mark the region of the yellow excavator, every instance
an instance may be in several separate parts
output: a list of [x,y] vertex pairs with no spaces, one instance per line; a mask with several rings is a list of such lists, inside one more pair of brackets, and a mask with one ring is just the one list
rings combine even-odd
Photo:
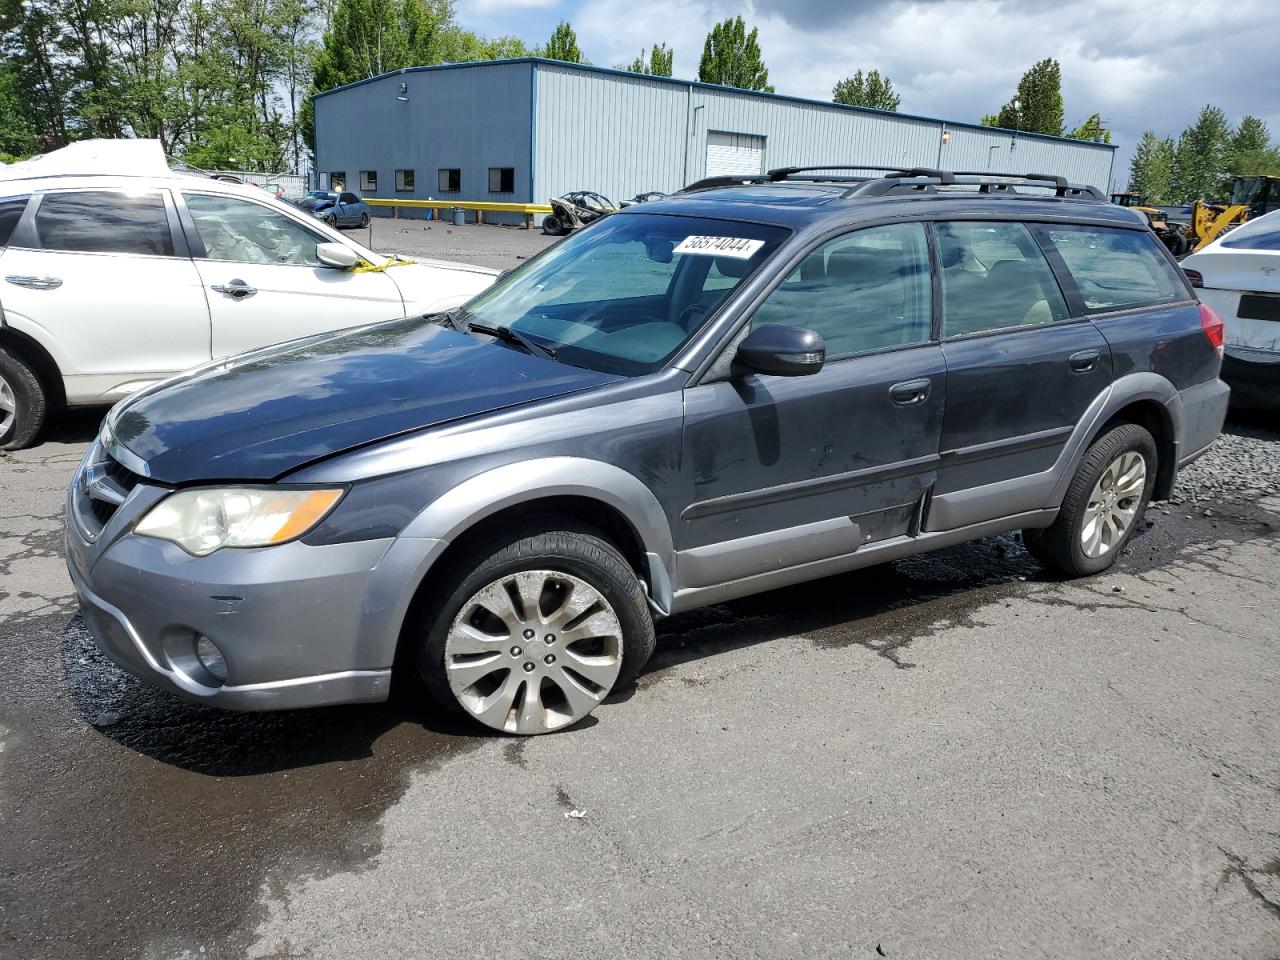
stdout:
[[1231,200],[1225,203],[1214,203],[1201,199],[1193,203],[1190,220],[1185,226],[1170,223],[1164,210],[1146,204],[1140,195],[1128,193],[1113,194],[1111,202],[1138,210],[1145,214],[1153,230],[1174,255],[1180,258],[1204,247],[1230,229],[1252,218],[1280,209],[1280,176],[1238,176],[1233,178]]

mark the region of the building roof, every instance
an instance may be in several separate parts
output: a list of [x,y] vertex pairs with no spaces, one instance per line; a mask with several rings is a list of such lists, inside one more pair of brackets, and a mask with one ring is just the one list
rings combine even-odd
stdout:
[[991,126],[967,121],[957,121],[867,107],[849,105],[782,94],[761,92],[685,79],[662,77],[597,66],[536,57],[525,57],[483,61],[473,61],[403,68],[327,90],[314,95],[313,100],[394,76],[437,71],[481,68],[499,65],[527,64],[567,69],[632,80],[674,85],[773,101],[846,110],[867,114],[939,124],[947,128],[965,128],[1004,133],[1021,137],[1116,150],[1118,145]]

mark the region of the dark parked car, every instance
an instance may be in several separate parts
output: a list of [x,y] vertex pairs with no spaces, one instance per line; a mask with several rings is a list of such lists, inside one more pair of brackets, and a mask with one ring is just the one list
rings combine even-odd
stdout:
[[312,337],[192,371],[115,407],[68,490],[67,563],[90,628],[112,659],[153,683],[208,703],[244,710],[385,699],[394,670],[419,673],[434,697],[495,729],[529,735],[568,727],[638,675],[655,646],[654,618],[1015,529],[1044,564],[1067,577],[1094,574],[1114,564],[1153,497],[1168,497],[1178,471],[1216,438],[1226,410],[1221,322],[1202,304],[1141,216],[1057,178],[986,178],[915,169],[869,180],[788,169],[760,178],[706,180],[671,198],[609,216],[540,254],[456,312]]

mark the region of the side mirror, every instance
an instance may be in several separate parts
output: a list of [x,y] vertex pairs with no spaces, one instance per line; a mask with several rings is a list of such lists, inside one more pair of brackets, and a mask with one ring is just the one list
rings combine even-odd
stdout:
[[740,343],[734,358],[736,364],[754,372],[782,376],[798,376],[811,375],[820,371],[825,361],[825,344],[820,334],[809,328],[786,324],[766,324],[755,329]]
[[324,242],[316,245],[316,258],[324,266],[345,270],[355,267],[358,262],[358,257],[350,248],[340,243]]

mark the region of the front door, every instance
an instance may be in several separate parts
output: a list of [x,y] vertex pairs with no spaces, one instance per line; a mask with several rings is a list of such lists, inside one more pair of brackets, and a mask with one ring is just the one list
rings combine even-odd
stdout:
[[175,237],[176,216],[167,190],[133,189],[53,190],[36,196],[4,253],[0,298],[11,325],[37,330],[60,366],[71,402],[109,402],[143,385],[210,359],[210,318],[200,276],[188,255],[180,231]]
[[787,323],[811,327],[824,336],[828,359],[819,374],[803,377],[749,375],[687,389],[684,461],[693,485],[677,531],[677,587],[702,587],[851,552],[863,544],[913,533],[923,496],[936,477],[946,387],[943,355],[932,334],[931,283],[926,232],[919,223],[861,229],[820,245],[772,291],[753,316],[751,324]]
[[1067,303],[1048,263],[1027,227],[1019,223],[968,221],[936,224],[943,287],[942,346],[947,368],[947,404],[941,440],[942,465],[927,525],[930,530],[949,529],[1037,509],[1057,478],[1048,475],[1089,405],[1105,390],[1112,378],[1111,354],[1106,340],[1086,318],[1070,318]]
[[401,317],[405,311],[398,287],[385,273],[343,270],[322,266],[315,255],[317,243],[332,242],[330,238],[263,203],[225,195],[184,192],[183,196],[202,249],[195,250],[196,264],[208,292],[213,334],[214,358],[317,333]]

